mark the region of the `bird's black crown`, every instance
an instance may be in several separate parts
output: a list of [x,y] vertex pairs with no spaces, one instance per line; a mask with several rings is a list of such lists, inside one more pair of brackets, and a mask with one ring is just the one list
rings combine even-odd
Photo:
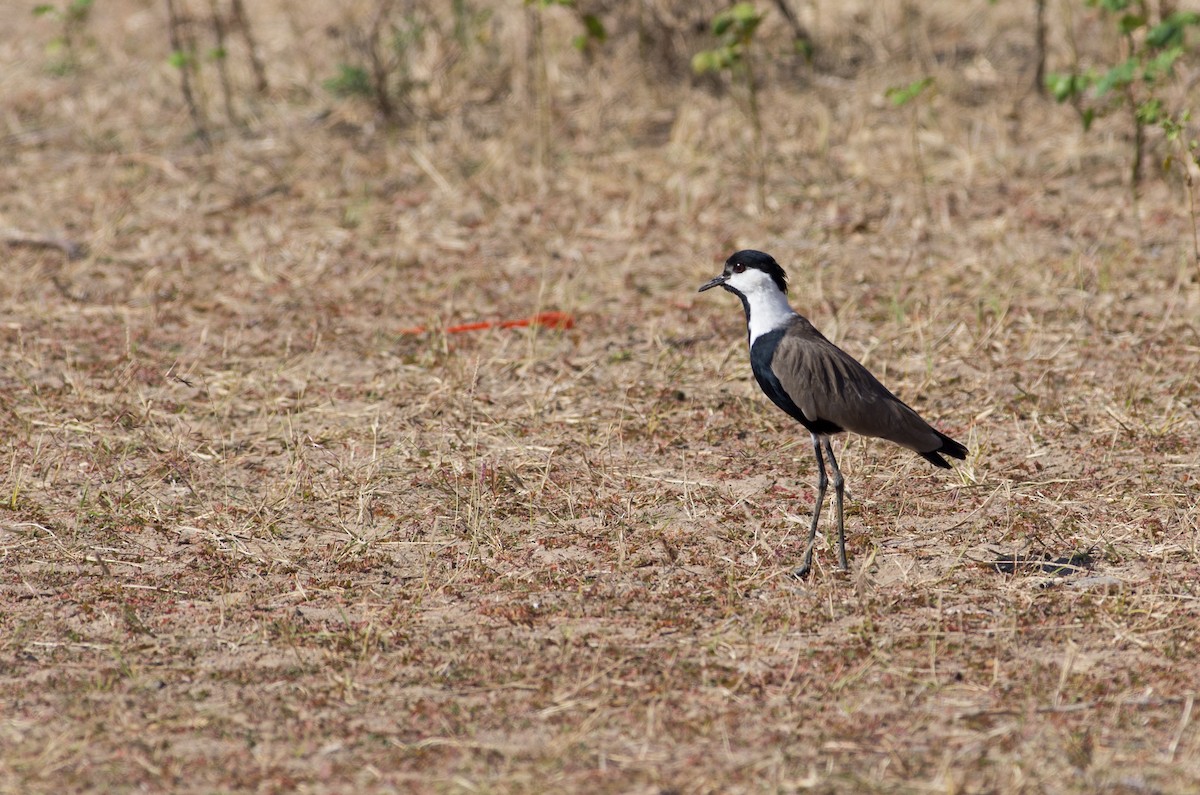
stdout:
[[725,265],[725,274],[733,273],[738,265],[744,268],[755,268],[768,274],[782,293],[787,294],[788,290],[786,273],[773,257],[763,252],[755,250],[741,250],[730,256]]

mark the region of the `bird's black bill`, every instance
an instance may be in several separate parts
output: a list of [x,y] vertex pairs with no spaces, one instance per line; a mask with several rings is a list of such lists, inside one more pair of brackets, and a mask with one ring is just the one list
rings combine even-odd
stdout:
[[722,285],[727,281],[728,277],[724,275],[721,275],[714,278],[700,287],[698,292],[703,292],[709,289]]

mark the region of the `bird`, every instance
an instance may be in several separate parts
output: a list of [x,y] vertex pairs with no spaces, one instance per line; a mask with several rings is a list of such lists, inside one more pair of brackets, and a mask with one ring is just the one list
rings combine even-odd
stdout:
[[943,456],[965,461],[969,449],[930,425],[918,413],[894,395],[859,362],[828,339],[789,304],[787,274],[771,255],[757,250],[741,250],[728,257],[722,273],[699,287],[700,293],[718,286],[740,298],[747,322],[750,362],[754,378],[768,398],[810,432],[818,471],[817,491],[805,552],[795,576],[802,579],[811,571],[818,523],[829,481],[826,460],[832,471],[837,521],[839,569],[847,571],[843,508],[845,480],[832,450],[831,437],[844,432],[885,439],[912,451],[939,468],[952,468]]

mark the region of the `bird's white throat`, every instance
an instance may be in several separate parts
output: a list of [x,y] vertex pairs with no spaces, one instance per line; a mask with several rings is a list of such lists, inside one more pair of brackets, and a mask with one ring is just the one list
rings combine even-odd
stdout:
[[796,314],[788,302],[786,295],[773,287],[769,289],[758,289],[746,293],[746,299],[749,310],[748,324],[749,336],[749,343],[752,347],[758,337],[787,325]]

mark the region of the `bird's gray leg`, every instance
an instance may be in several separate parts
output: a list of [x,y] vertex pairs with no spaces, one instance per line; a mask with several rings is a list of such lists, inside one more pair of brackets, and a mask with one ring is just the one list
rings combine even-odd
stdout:
[[794,573],[797,578],[804,578],[810,573],[813,558],[818,524],[828,482],[821,446],[821,438],[816,434],[812,434],[813,448],[817,464],[818,474],[818,482],[817,491],[806,548],[801,565]]
[[848,568],[845,546],[845,539],[843,509],[844,491],[844,479],[832,449],[830,438],[825,436],[822,441],[827,456],[832,469],[832,475],[835,492],[838,538],[838,551],[839,567],[846,572]]

